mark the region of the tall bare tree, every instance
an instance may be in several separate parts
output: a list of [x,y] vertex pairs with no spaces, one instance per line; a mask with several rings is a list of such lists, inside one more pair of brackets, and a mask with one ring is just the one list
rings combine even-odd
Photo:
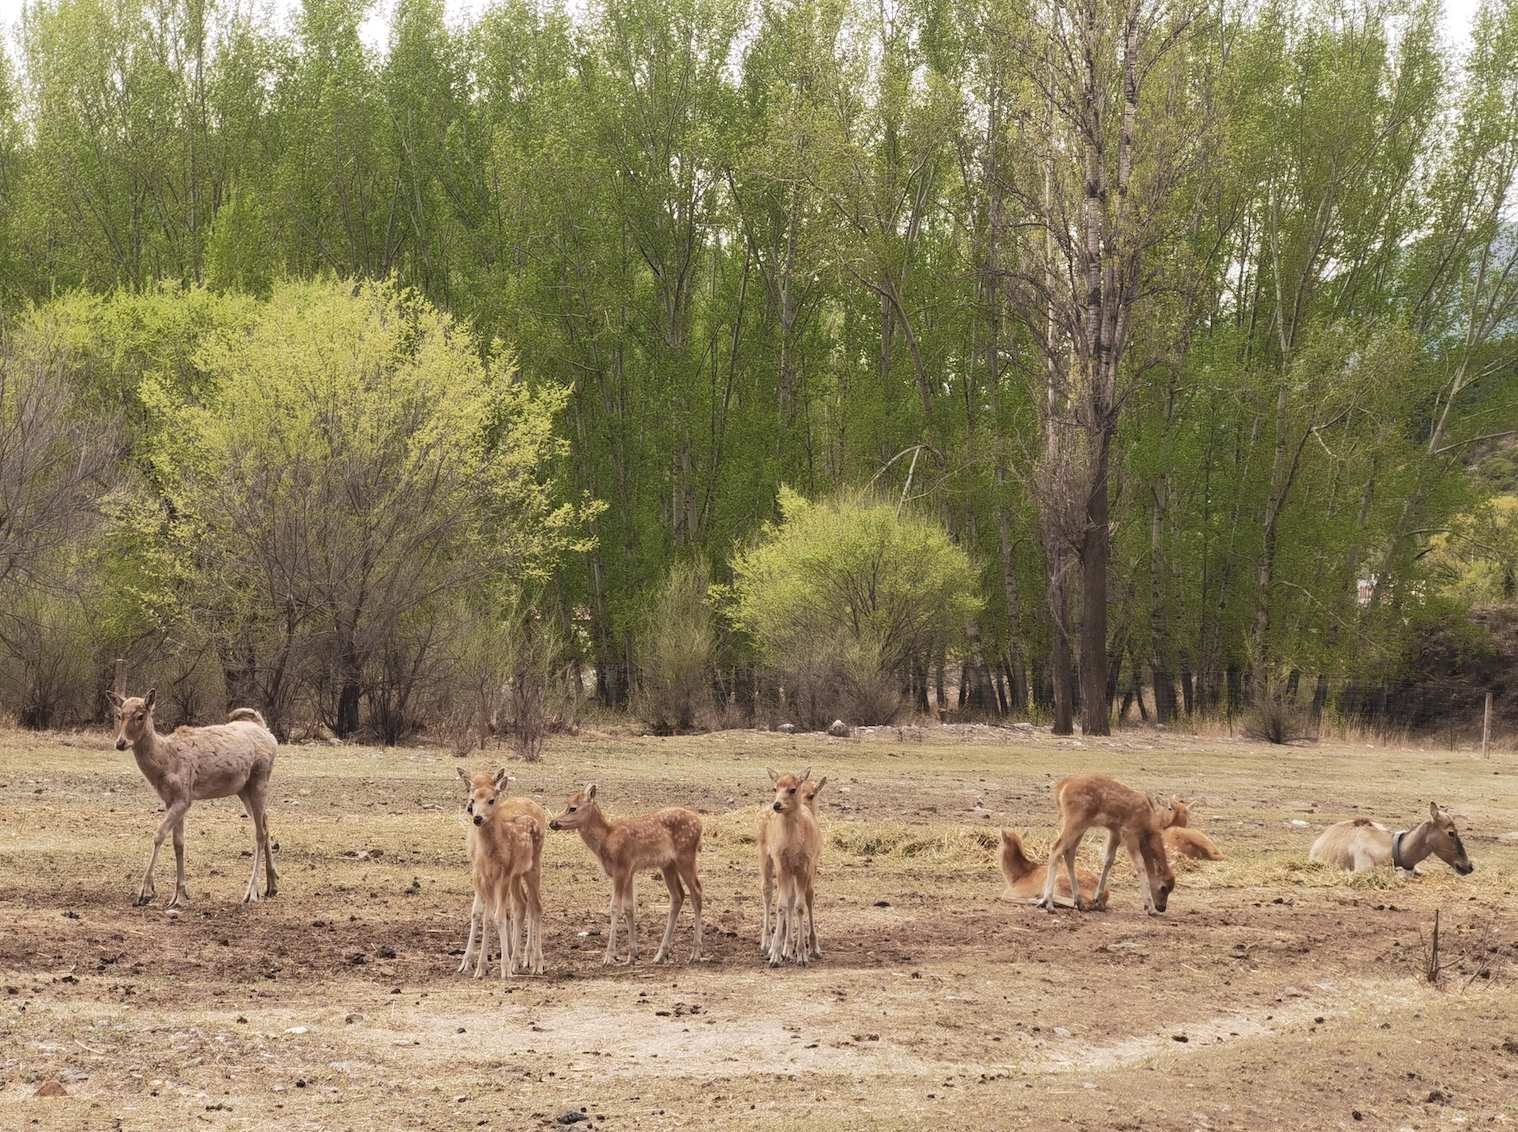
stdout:
[[999,172],[1019,212],[1007,224],[1006,237],[1016,248],[1008,269],[1013,305],[1036,348],[1027,376],[1037,383],[1042,443],[1033,471],[1045,516],[1051,608],[1056,622],[1056,712],[1059,720],[1060,643],[1070,635],[1063,612],[1071,555],[1082,565],[1080,672],[1082,727],[1089,734],[1109,733],[1107,613],[1111,531],[1111,448],[1127,398],[1149,370],[1171,357],[1181,328],[1150,317],[1141,337],[1135,330],[1162,298],[1194,286],[1199,267],[1184,241],[1214,148],[1208,143],[1217,123],[1211,99],[1222,57],[1196,46],[1217,15],[1210,0],[1057,0],[1053,4],[1030,3],[1009,14],[1005,44],[1022,74],[1025,103],[1011,128],[1016,142]]

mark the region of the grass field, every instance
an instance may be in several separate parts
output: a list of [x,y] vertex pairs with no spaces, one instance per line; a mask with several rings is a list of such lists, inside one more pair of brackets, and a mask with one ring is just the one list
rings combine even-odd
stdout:
[[[589,735],[552,744],[542,765],[512,763],[495,750],[461,762],[438,750],[316,745],[281,748],[270,806],[282,882],[277,899],[242,907],[252,829],[234,800],[195,804],[187,828],[190,907],[170,916],[173,853],[160,855],[157,905],[132,908],[160,804],[107,734],[0,736],[0,1129],[552,1129],[571,1110],[599,1129],[1438,1128],[1518,1122],[1518,766],[1512,757],[1338,745],[1288,749],[1150,731],[1085,742],[1026,732],[960,727],[878,731],[846,740],[745,732],[665,739]],[[668,899],[652,876],[639,882],[640,964],[602,968],[610,887],[576,835],[551,833],[545,852],[545,977],[476,980],[456,974],[470,899],[458,765],[481,771],[503,765],[552,812],[591,779],[612,817],[678,804],[705,814],[706,959],[651,967]],[[1130,868],[1120,859],[1108,913],[1054,914],[1004,902],[991,848],[999,824],[1021,829],[1039,852],[1054,834],[1050,784],[1074,771],[1108,772],[1149,792],[1179,793],[1230,860],[1182,868],[1166,915],[1146,918]],[[827,775],[818,916],[824,958],[808,969],[766,970],[757,953],[759,883],[752,818],[769,795],[765,766],[801,771]],[[1330,873],[1307,861],[1308,846],[1324,824],[1362,814],[1405,829],[1434,799],[1454,813],[1477,871],[1464,879],[1434,860],[1420,879]],[[1428,983],[1426,941],[1439,910],[1441,979]],[[690,954],[690,909],[677,925],[676,956]],[[47,1082],[61,1082],[65,1096],[36,1096]]]

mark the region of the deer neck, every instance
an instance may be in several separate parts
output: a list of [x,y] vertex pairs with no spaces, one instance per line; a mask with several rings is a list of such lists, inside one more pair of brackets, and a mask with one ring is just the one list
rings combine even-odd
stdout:
[[1392,842],[1394,866],[1409,870],[1432,854],[1432,848],[1428,845],[1429,821],[1426,820],[1411,830],[1394,833]]
[[611,824],[597,805],[592,803],[587,812],[583,821],[577,828],[584,843],[604,864],[605,858],[605,843],[611,831]]
[[137,737],[132,746],[135,761],[141,772],[155,788],[170,768],[170,753],[166,744],[153,727],[150,719],[147,728]]

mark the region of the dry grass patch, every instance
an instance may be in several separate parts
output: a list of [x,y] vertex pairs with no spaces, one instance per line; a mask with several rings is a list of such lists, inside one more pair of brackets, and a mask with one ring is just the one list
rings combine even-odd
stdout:
[[[549,742],[543,764],[510,763],[514,789],[556,810],[590,779],[618,818],[678,804],[703,813],[707,960],[698,965],[601,967],[610,885],[577,836],[552,834],[545,848],[545,977],[476,981],[455,975],[471,898],[455,760],[439,750],[312,746],[281,749],[270,800],[282,894],[253,908],[239,905],[248,830],[234,803],[198,804],[189,817],[190,907],[179,917],[130,906],[155,826],[157,802],[105,735],[0,737],[0,1126],[73,1130],[285,1127],[554,1129],[560,1113],[584,1108],[598,1130],[752,1129],[1089,1128],[1430,1127],[1518,1120],[1518,1033],[1510,1004],[1518,931],[1518,803],[1503,764],[1360,747],[1266,748],[1193,736],[1120,736],[1079,746],[1047,736],[884,730],[844,741],[742,732],[672,740],[598,735]],[[1076,915],[1001,903],[997,827],[1017,828],[1036,859],[1054,836],[1050,785],[1063,774],[1100,769],[1153,794],[1181,794],[1230,860],[1184,864],[1166,916],[1143,916],[1125,853],[1118,856],[1109,913]],[[808,970],[767,971],[758,956],[757,814],[773,793],[763,767],[808,765],[828,777],[817,916],[824,958]],[[1334,872],[1306,859],[1311,841],[1326,823],[1359,812],[1391,824],[1413,818],[1431,797],[1453,806],[1478,871],[1465,879],[1436,864],[1420,879]],[[667,899],[661,883],[640,879],[638,932],[646,946],[662,931]],[[1430,988],[1418,939],[1441,910],[1441,980]],[[1082,846],[1082,864],[1099,867],[1100,833]],[[70,1095],[33,1098],[42,1083],[59,1078]],[[690,909],[676,927],[676,950],[689,944]]]

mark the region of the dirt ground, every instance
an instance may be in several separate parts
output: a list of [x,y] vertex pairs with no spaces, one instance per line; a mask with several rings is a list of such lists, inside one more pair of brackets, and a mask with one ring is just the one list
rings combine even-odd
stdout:
[[[0,1129],[562,1129],[571,1111],[599,1129],[1339,1128],[1428,1129],[1518,1122],[1518,790],[1514,757],[1346,746],[1271,748],[1217,738],[1129,731],[1106,741],[1059,740],[1041,732],[948,727],[876,731],[845,740],[748,732],[666,739],[588,735],[555,743],[541,765],[514,763],[495,750],[461,762],[437,750],[294,744],[280,749],[270,809],[282,881],[277,899],[241,906],[253,835],[235,800],[195,804],[188,821],[189,908],[169,915],[173,854],[160,856],[156,905],[132,907],[160,804],[104,732],[51,737],[0,731]],[[651,966],[668,899],[652,876],[639,883],[640,964],[602,968],[609,885],[576,835],[551,834],[545,852],[546,976],[477,980],[457,974],[470,900],[458,765],[481,771],[503,765],[552,812],[591,779],[612,816],[683,804],[705,815],[706,956],[689,967],[690,907],[676,929],[677,963]],[[1021,829],[1037,851],[1053,836],[1052,782],[1074,771],[1109,772],[1146,791],[1181,794],[1230,860],[1182,869],[1166,915],[1145,917],[1132,871],[1120,860],[1108,913],[1056,914],[1004,902],[990,847],[999,824]],[[827,775],[818,916],[824,958],[808,969],[767,970],[757,953],[759,879],[751,824],[769,789],[764,769],[803,770]],[[1405,829],[1433,798],[1454,812],[1477,870],[1464,879],[1434,860],[1420,879],[1331,873],[1307,861],[1307,848],[1324,824],[1362,814]],[[1424,978],[1435,911],[1440,912],[1440,981]]]

